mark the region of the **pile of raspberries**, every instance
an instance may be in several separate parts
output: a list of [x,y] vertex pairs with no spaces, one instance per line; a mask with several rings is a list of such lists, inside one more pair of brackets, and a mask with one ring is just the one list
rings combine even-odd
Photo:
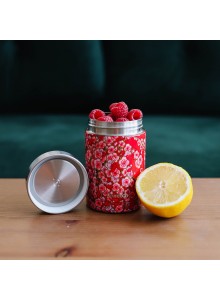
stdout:
[[132,121],[140,119],[144,116],[141,110],[137,109],[132,109],[128,112],[128,107],[125,102],[119,102],[117,103],[112,103],[109,107],[110,113],[106,115],[107,114],[103,111],[99,109],[95,109],[90,112],[89,117],[90,119],[94,119],[99,121],[110,122],[119,122]]

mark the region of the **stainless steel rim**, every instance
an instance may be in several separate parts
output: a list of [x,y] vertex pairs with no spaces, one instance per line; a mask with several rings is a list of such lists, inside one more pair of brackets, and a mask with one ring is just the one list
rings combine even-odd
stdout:
[[[43,211],[54,214],[63,213],[71,210],[75,207],[82,201],[86,194],[88,189],[88,175],[83,165],[69,153],[61,151],[51,151],[41,155],[32,162],[27,180],[27,188],[29,196],[34,205]],[[62,186],[61,181],[65,176],[70,176]],[[58,172],[53,170],[54,167],[58,168]],[[76,186],[71,188],[71,184],[75,184]],[[45,170],[41,171],[43,167]],[[48,178],[48,172],[50,173]]]
[[92,119],[89,119],[88,126],[88,131],[100,135],[118,136],[122,135],[126,136],[127,135],[133,135],[141,133],[144,130],[143,127],[142,119],[137,120],[133,121],[119,122],[105,122]]

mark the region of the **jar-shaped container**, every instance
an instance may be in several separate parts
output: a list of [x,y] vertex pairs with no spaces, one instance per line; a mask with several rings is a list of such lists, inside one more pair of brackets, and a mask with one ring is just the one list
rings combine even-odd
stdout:
[[89,179],[89,187],[87,197],[87,206],[95,210],[110,213],[121,213],[133,211],[138,209],[140,205],[135,189],[135,181],[138,175],[144,170],[145,166],[146,140],[146,134],[142,124],[142,119],[133,121],[119,122],[103,122],[90,119],[85,135],[86,155],[86,167]]

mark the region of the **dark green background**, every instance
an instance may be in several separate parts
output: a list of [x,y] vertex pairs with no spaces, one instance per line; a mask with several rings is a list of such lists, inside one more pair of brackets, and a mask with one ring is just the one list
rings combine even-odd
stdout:
[[28,172],[28,166],[36,156],[46,151],[59,149],[70,152],[84,163],[84,134],[87,124],[87,116],[90,110],[98,107],[106,111],[110,103],[117,101],[126,101],[131,108],[141,108],[145,114],[144,125],[147,131],[147,166],[163,161],[175,163],[185,168],[195,177],[220,177],[220,41],[0,41],[0,177],[25,177]]

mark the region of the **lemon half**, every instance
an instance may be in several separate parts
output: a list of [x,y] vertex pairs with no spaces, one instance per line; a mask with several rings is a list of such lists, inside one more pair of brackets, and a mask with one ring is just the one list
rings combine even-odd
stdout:
[[136,191],[141,202],[146,208],[154,214],[162,217],[169,218],[176,216],[183,212],[190,203],[192,199],[193,193],[193,187],[191,178],[189,174],[182,168],[173,164],[167,163],[159,163],[148,168],[143,171],[138,177],[136,181]]

